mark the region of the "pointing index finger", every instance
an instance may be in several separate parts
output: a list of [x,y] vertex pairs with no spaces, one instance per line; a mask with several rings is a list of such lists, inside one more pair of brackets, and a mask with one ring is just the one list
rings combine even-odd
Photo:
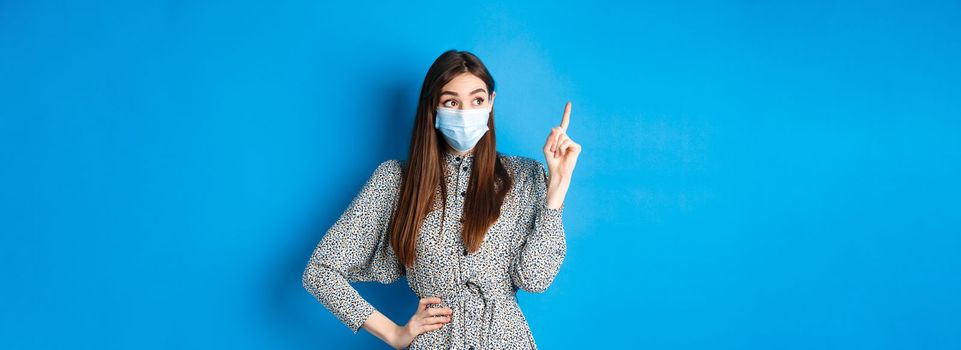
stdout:
[[565,106],[564,112],[560,126],[562,130],[566,132],[569,122],[570,117],[571,105],[572,105],[570,101],[568,101]]

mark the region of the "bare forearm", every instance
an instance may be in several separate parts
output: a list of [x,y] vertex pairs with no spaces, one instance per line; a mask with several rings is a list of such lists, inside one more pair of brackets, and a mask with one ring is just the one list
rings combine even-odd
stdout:
[[375,309],[361,327],[380,339],[395,349],[401,349],[411,342],[407,341],[405,344],[402,328],[387,317]]
[[570,185],[570,178],[562,178],[551,175],[548,184],[548,188],[546,196],[547,208],[553,209],[557,209],[562,206],[568,189]]

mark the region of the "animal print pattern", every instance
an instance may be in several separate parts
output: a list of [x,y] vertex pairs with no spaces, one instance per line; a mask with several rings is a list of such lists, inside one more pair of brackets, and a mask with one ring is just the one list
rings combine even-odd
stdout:
[[408,270],[400,263],[389,243],[388,234],[390,216],[396,207],[405,160],[386,160],[379,165],[347,208],[317,245],[303,274],[302,285],[355,334],[375,308],[348,283],[363,281],[391,283],[406,275],[409,286],[418,297],[437,296],[444,301],[431,307],[449,306],[454,311],[450,322],[439,329],[417,335],[409,349],[537,349],[534,338],[516,299],[517,289],[535,293],[545,292],[557,274],[566,254],[566,241],[562,218],[563,208],[546,208],[547,172],[542,163],[528,157],[497,154],[515,181],[503,204],[500,217],[488,231],[478,252],[468,253],[461,239],[461,218],[474,154],[459,156],[444,152],[443,159],[448,192],[446,210],[436,200],[434,208],[427,216],[419,232],[415,262]]

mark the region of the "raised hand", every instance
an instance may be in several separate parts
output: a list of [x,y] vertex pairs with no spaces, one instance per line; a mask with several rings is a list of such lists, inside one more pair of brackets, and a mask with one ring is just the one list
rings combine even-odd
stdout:
[[563,199],[569,186],[571,177],[576,164],[577,159],[582,149],[581,145],[575,142],[568,136],[567,131],[570,122],[571,102],[567,102],[560,125],[552,128],[543,149],[550,177],[549,181],[548,196],[548,208],[559,208],[563,202]]

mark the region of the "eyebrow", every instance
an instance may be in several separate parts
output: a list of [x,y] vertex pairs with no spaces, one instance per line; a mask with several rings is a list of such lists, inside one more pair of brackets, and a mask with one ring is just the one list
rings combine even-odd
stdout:
[[[455,92],[451,91],[444,91],[440,94],[443,95],[448,94],[456,96],[458,96],[460,95]],[[486,90],[482,88],[479,88],[469,93],[471,94],[468,95],[472,95],[479,92],[485,92],[486,94]]]

